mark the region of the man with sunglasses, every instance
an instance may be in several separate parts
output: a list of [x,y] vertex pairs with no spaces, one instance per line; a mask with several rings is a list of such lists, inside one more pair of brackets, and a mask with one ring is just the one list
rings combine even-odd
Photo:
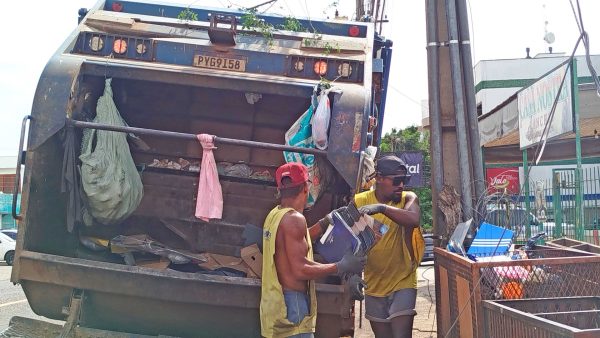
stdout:
[[416,271],[424,252],[424,242],[420,227],[420,210],[416,193],[403,190],[410,178],[406,164],[397,156],[383,156],[376,163],[375,189],[355,195],[355,203],[361,212],[372,216],[386,226],[384,235],[368,254],[364,275],[367,287],[365,294],[365,316],[370,322],[376,338],[387,338],[412,337],[412,329],[415,312],[417,278]]

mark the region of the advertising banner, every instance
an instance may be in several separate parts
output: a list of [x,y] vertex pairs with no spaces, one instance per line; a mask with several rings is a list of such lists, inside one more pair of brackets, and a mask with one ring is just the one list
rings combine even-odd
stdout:
[[508,168],[487,168],[486,173],[488,189],[490,191],[505,191],[509,194],[519,194],[520,190],[519,170],[518,167],[510,167]]
[[571,83],[570,68],[561,89],[560,86],[568,66],[566,62],[531,85],[518,92],[517,96],[518,102],[520,149],[524,149],[540,142],[553,105],[560,88],[560,93],[553,118],[549,126],[549,130],[547,134],[548,139],[573,131],[572,87]]

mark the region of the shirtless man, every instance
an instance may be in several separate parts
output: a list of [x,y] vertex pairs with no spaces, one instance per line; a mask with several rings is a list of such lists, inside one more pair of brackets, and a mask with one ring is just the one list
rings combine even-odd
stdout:
[[[303,212],[308,196],[308,169],[300,163],[287,163],[278,168],[276,172],[276,181],[281,200],[279,205],[274,208],[266,218],[263,228],[263,260],[262,283],[260,311],[262,336],[267,338],[276,337],[313,337],[316,324],[316,297],[314,280],[329,275],[360,274],[366,262],[365,258],[347,254],[337,263],[321,264],[314,261],[310,235]],[[321,222],[315,226],[319,227],[327,222]]]

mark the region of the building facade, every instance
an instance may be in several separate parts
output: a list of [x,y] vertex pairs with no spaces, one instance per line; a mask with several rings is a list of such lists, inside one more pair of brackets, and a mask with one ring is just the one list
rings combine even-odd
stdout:
[[13,192],[16,175],[16,170],[17,156],[0,156],[0,215],[1,219],[0,226],[1,229],[13,229],[17,227],[17,222],[12,216],[12,208]]

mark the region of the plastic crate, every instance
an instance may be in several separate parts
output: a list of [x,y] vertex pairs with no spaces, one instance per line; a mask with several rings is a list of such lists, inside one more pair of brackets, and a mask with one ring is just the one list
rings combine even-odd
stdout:
[[484,319],[482,301],[491,300],[545,298],[600,295],[600,256],[581,251],[543,246],[538,246],[537,250],[530,252],[531,259],[524,259],[501,262],[474,262],[466,258],[439,248],[435,248],[436,304],[438,331],[438,337],[484,337]]
[[600,337],[600,297],[562,297],[560,298],[531,299],[488,301],[483,301],[485,329],[485,336],[490,338],[503,337],[512,337],[516,335],[520,337],[537,337],[541,338],[568,337]]

